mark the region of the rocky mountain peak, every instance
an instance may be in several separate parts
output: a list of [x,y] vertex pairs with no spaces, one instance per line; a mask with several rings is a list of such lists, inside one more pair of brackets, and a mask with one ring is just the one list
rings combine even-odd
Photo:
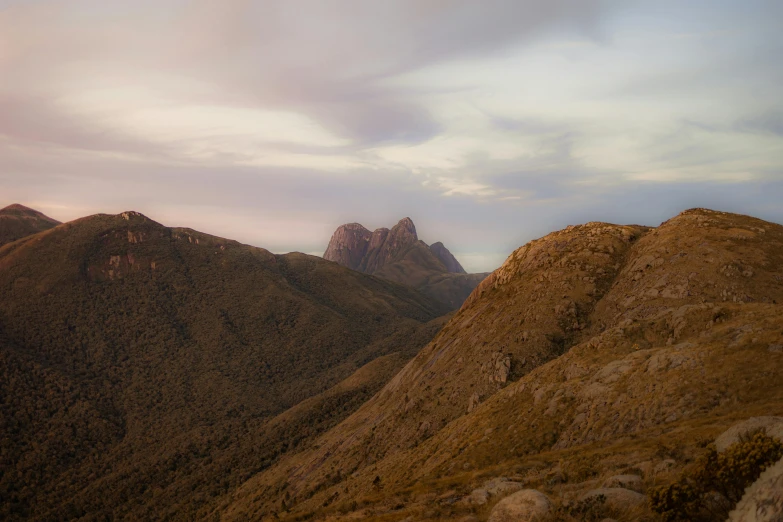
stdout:
[[413,222],[409,217],[405,217],[398,222],[392,229],[392,234],[395,234],[401,237],[412,238],[413,241],[417,241],[418,238],[415,226]]
[[327,260],[336,262],[341,265],[355,270],[359,269],[362,260],[367,251],[372,234],[371,232],[359,223],[350,223],[339,226],[333,234],[323,258]]
[[403,250],[418,241],[415,225],[409,217],[405,217],[390,229],[383,227],[371,232],[359,223],[352,223],[341,225],[334,233],[324,254],[324,258],[352,269],[368,273],[373,273],[392,260]]
[[450,273],[467,273],[461,265],[448,249],[444,246],[442,242],[437,242],[429,246],[434,255],[441,261]]
[[486,274],[467,274],[461,265],[440,241],[430,246],[418,239],[415,225],[410,217],[404,217],[391,228],[379,228],[371,232],[357,222],[341,225],[334,233],[323,257],[349,268],[413,287],[454,309],[460,306]]

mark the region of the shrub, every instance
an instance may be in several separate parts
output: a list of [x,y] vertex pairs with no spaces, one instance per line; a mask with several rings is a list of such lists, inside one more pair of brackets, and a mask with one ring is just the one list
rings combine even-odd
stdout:
[[783,458],[783,444],[762,432],[756,432],[743,437],[724,452],[719,454],[713,445],[709,446],[706,453],[689,473],[685,473],[674,483],[668,486],[651,489],[649,493],[651,507],[655,512],[660,514],[665,522],[689,521],[704,522],[727,519],[729,513],[742,497],[746,488],[756,481],[762,472],[768,467]]

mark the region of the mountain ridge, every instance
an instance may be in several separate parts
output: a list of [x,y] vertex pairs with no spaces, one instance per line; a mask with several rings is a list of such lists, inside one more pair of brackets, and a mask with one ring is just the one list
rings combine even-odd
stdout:
[[[479,509],[470,503],[471,483],[482,477],[515,474],[517,481],[556,495],[544,477],[566,473],[566,458],[575,477],[590,476],[574,471],[585,455],[598,454],[605,464],[590,464],[599,476],[616,466],[616,474],[647,459],[665,471],[641,475],[650,485],[682,468],[684,455],[699,455],[694,440],[714,436],[744,415],[780,415],[783,410],[783,385],[777,377],[783,367],[778,347],[783,344],[783,272],[783,226],[750,217],[693,208],[655,228],[594,223],[569,227],[520,247],[476,289],[441,332],[379,392],[348,419],[320,437],[313,448],[287,458],[241,487],[224,514],[230,521],[251,514],[276,512],[284,517],[337,515],[340,509],[368,519],[388,513],[405,498],[400,518],[439,519],[482,513],[485,518],[496,500]],[[290,498],[287,513],[272,502],[253,502],[250,495],[275,497],[268,487],[283,480]],[[655,443],[680,447],[672,464],[651,450]],[[577,493],[590,488],[584,477],[571,486]],[[345,478],[335,484],[324,481],[327,471]],[[448,498],[437,509],[428,509],[437,498]],[[754,385],[744,384],[752,374]]]
[[393,228],[379,228],[371,232],[359,223],[348,223],[337,228],[331,238],[323,257],[349,268],[409,285],[445,303],[454,309],[458,308],[473,289],[488,274],[467,274],[459,262],[440,241],[429,246],[418,238],[415,225],[409,217],[404,217]]
[[32,209],[20,204],[12,204],[0,209],[0,248],[4,245],[33,234],[53,228],[61,223],[51,218],[36,210]]
[[348,415],[438,331],[446,307],[408,287],[353,271],[316,257],[298,253],[275,255],[264,249],[188,229],[166,227],[135,211],[114,215],[103,214],[82,218],[16,241],[0,249],[0,285],[5,289],[0,305],[0,362],[5,369],[0,378],[0,455],[0,491],[8,492],[9,501],[0,506],[0,519],[72,519],[86,516],[122,519],[199,519],[223,493]]

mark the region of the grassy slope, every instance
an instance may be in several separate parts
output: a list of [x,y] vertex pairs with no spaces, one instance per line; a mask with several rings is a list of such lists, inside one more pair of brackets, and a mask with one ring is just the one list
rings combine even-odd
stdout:
[[[315,447],[289,458],[247,482],[239,491],[223,518],[236,519],[281,509],[268,499],[287,492],[293,515],[316,512],[320,518],[359,508],[355,515],[383,520],[452,518],[475,510],[483,517],[491,505],[477,510],[454,502],[478,484],[482,476],[510,475],[556,495],[594,486],[601,477],[649,461],[653,466],[674,455],[676,469],[698,452],[698,440],[713,437],[737,419],[753,415],[783,414],[782,356],[768,347],[782,342],[783,264],[783,227],[743,216],[693,209],[653,230],[595,223],[560,231],[519,249],[473,295],[438,336],[388,386],[343,423],[321,437]],[[493,353],[511,358],[510,385],[493,379]],[[467,414],[467,398],[474,392],[484,402]],[[555,473],[570,475],[558,490],[548,478]],[[644,474],[647,484],[666,479],[666,472]]]

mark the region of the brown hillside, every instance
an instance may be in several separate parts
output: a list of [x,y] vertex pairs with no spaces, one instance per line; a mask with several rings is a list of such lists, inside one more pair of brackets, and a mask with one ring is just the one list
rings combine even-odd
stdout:
[[[80,219],[0,248],[0,366],[0,495],[0,517],[7,520],[142,519],[193,520],[213,510],[216,499],[351,413],[434,335],[445,307],[410,288],[341,267],[318,258],[300,254],[274,255],[265,250],[189,230],[167,228],[139,214],[131,212],[116,216],[101,215]],[[362,373],[345,382],[360,367]]]
[[[244,484],[222,515],[228,520],[274,513],[286,519],[280,500],[285,495],[292,516],[315,512],[318,518],[352,511],[361,518],[449,519],[472,514],[484,519],[497,498],[476,506],[464,498],[484,480],[501,474],[562,500],[600,486],[604,479],[635,468],[647,486],[665,479],[699,453],[698,441],[713,438],[736,420],[755,415],[783,414],[783,355],[783,230],[782,226],[743,216],[697,209],[685,212],[656,229],[591,223],[557,232],[519,248],[502,267],[485,280],[438,336],[375,397],[306,451],[287,458]],[[637,520],[646,515],[638,512],[611,513],[620,520]]]
[[0,247],[6,244],[39,232],[51,229],[61,223],[37,211],[18,204],[13,204],[0,210]]

